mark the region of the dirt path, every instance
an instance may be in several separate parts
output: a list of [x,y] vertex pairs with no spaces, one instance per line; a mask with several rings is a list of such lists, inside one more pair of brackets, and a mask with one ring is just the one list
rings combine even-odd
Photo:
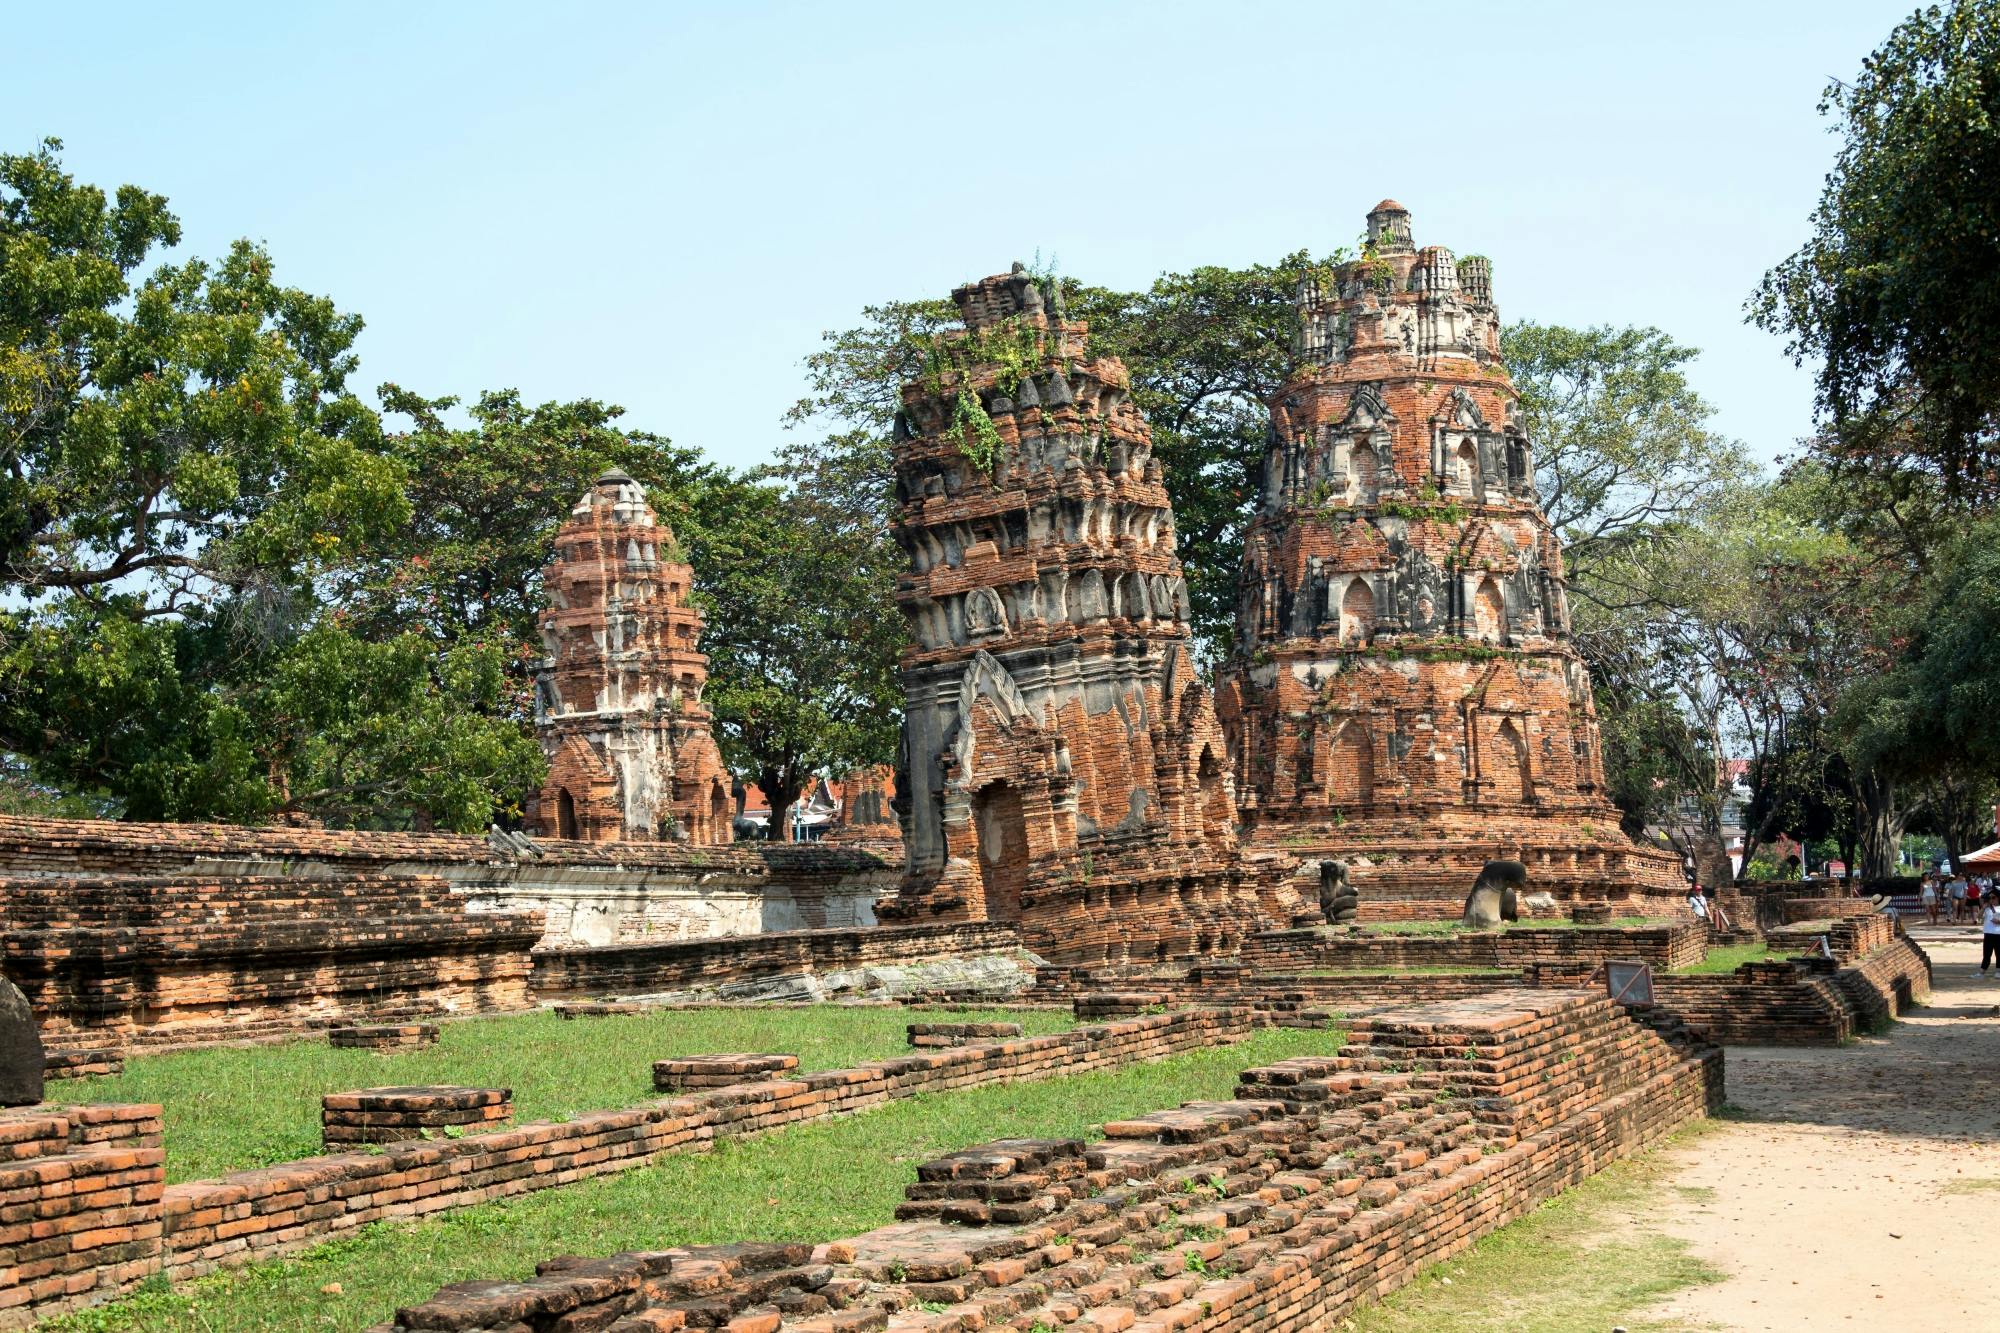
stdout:
[[1976,935],[1961,930],[1916,933],[1936,965],[1934,998],[1887,1034],[1840,1049],[1734,1048],[1728,1052],[1727,1099],[1748,1117],[1672,1153],[1677,1165],[1657,1215],[1637,1223],[1690,1241],[1694,1253],[1730,1273],[1728,1280],[1680,1294],[1652,1315],[1696,1327],[1773,1330],[1867,1327],[1877,1329],[1965,1329],[2000,1326],[1994,1313],[1994,1245],[2000,1237],[2000,984],[1978,977]]

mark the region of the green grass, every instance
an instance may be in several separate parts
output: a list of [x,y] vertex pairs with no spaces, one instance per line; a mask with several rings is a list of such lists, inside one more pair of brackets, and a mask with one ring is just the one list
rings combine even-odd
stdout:
[[1946,1182],[1942,1187],[1942,1192],[1951,1195],[1984,1193],[1990,1191],[2000,1191],[2000,1179],[1992,1178],[1970,1178]]
[[1760,941],[1747,944],[1711,948],[1702,961],[1673,969],[1671,975],[1703,975],[1729,973],[1745,962],[1762,961],[1772,956],[1768,945]]
[[[1683,1324],[1647,1319],[1643,1315],[1672,1293],[1719,1280],[1726,1275],[1689,1253],[1686,1241],[1648,1233],[1635,1220],[1655,1198],[1675,1165],[1658,1151],[1617,1163],[1473,1245],[1466,1253],[1433,1267],[1379,1305],[1355,1313],[1342,1327],[1358,1333],[1417,1333],[1449,1328],[1454,1333],[1601,1333],[1620,1324],[1634,1333],[1688,1328]],[[1704,1122],[1674,1137],[1676,1142],[1705,1131],[1713,1122]]]
[[512,1088],[517,1122],[565,1118],[582,1112],[633,1106],[657,1096],[651,1085],[651,1062],[677,1055],[732,1051],[796,1053],[804,1070],[837,1068],[908,1053],[905,1026],[916,1021],[1018,1021],[1030,1035],[1067,1029],[1075,1022],[1066,1012],[1051,1010],[945,1012],[891,1007],[706,1008],[563,1020],[550,1011],[442,1023],[440,1042],[433,1047],[390,1053],[336,1049],[319,1039],[255,1047],[214,1047],[129,1059],[124,1074],[64,1088],[57,1096],[96,1102],[162,1103],[167,1177],[171,1184],[320,1154],[320,1098],[328,1093],[372,1086],[447,1084]]
[[1298,1055],[1331,1052],[1345,1037],[1337,1031],[1277,1029],[1238,1043],[1114,1071],[920,1096],[863,1114],[724,1143],[713,1154],[667,1157],[652,1166],[410,1224],[379,1224],[297,1256],[199,1280],[176,1293],[159,1283],[124,1301],[50,1322],[43,1333],[162,1333],[167,1330],[356,1330],[389,1319],[397,1307],[423,1300],[449,1281],[529,1276],[538,1261],[561,1255],[756,1240],[825,1241],[889,1223],[918,1163],[948,1151],[1004,1137],[1093,1137],[1096,1124],[1193,1100],[1229,1097],[1241,1069]]

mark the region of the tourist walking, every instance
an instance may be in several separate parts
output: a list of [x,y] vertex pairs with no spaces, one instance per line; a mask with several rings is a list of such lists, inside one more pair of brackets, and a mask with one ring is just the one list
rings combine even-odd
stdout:
[[1961,878],[1954,877],[1947,886],[1949,909],[1949,923],[1957,924],[1966,905],[1967,883]]
[[1986,895],[1982,921],[1982,946],[1981,975],[1986,977],[1990,966],[2000,973],[2000,892]]
[[1939,914],[1937,883],[1934,876],[1926,875],[1922,880],[1921,897],[1922,905],[1930,925],[1934,926],[1938,924]]

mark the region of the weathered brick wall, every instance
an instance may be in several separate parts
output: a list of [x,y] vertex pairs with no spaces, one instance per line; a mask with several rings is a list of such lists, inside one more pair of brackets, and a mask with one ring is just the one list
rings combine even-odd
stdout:
[[1746,963],[1730,974],[1654,977],[1655,1003],[1708,1040],[1729,1045],[1795,1044],[1835,1046],[1884,1023],[1929,996],[1931,972],[1928,956],[1910,940],[1895,936],[1834,970],[1820,971],[1786,960]]
[[0,817],[0,876],[84,876],[105,874],[272,873],[323,868],[343,873],[436,874],[464,893],[475,910],[542,911],[546,943],[596,945],[624,940],[701,938],[764,931],[872,926],[878,899],[892,892],[902,867],[855,847],[758,843],[705,847],[673,843],[591,843],[537,839],[526,854],[475,836]]
[[162,1240],[161,1203],[164,1181],[160,1110],[156,1104],[70,1108],[32,1107],[0,1110],[0,1327],[20,1327],[55,1309],[111,1297],[159,1269]]
[[1502,931],[1457,933],[1449,935],[1381,934],[1329,932],[1316,928],[1256,933],[1245,942],[1241,957],[1246,965],[1273,968],[1342,968],[1467,966],[1517,969],[1536,962],[1602,962],[1609,958],[1645,961],[1662,970],[1699,962],[1706,953],[1706,928],[1690,920],[1638,926],[1516,927]]
[[629,1333],[699,1324],[770,1333],[1079,1325],[1098,1330],[1282,1333],[1326,1327],[1615,1159],[1636,1152],[1721,1103],[1719,1052],[1673,1048],[1600,996],[1518,995],[1503,1009],[1480,1003],[1419,1007],[1359,1024],[1347,1051],[1246,1071],[1236,1102],[1200,1103],[1104,1126],[1104,1142],[1013,1140],[966,1150],[923,1165],[895,1224],[827,1246],[728,1246],[548,1262],[527,1282],[459,1284],[398,1315],[394,1330],[516,1329],[528,1333],[587,1327]]
[[[0,1326],[108,1297],[159,1270],[178,1280],[286,1252],[379,1220],[420,1216],[631,1169],[664,1152],[700,1151],[719,1140],[861,1111],[923,1093],[1115,1068],[1242,1040],[1265,1022],[1247,1009],[1211,1008],[1135,1018],[1043,1036],[972,1043],[834,1070],[749,1083],[456,1139],[391,1144],[378,1151],[313,1158],[160,1189],[159,1107],[98,1106],[58,1112],[0,1112],[0,1191],[6,1191],[0,1228],[38,1216],[68,1218],[65,1233],[83,1237],[62,1252],[104,1258],[47,1270],[29,1232],[0,1229]],[[72,1204],[82,1172],[107,1174],[141,1167],[150,1174],[142,1198],[92,1192],[87,1208]],[[88,1126],[91,1151],[146,1135],[139,1157],[76,1162],[62,1153],[73,1126]],[[126,1227],[152,1248],[128,1251],[116,1235]],[[16,1172],[7,1154],[35,1159]],[[60,1288],[43,1280],[60,1270]]]
[[45,1042],[59,1050],[95,1046],[157,1046],[289,1036],[305,1030],[366,1020],[527,1008],[532,947],[542,930],[533,914],[467,913],[462,899],[433,878],[361,873],[332,879],[294,876],[38,878],[0,881],[0,957],[35,1009]]
[[1782,913],[1785,923],[1838,919],[1876,914],[1876,909],[1870,900],[1856,897],[1815,897],[1811,898],[1787,898],[1782,900]]
[[1010,952],[1021,945],[1013,926],[994,923],[957,922],[935,925],[885,926],[862,930],[798,931],[673,943],[625,944],[589,949],[537,949],[532,983],[539,998],[640,994],[851,970],[876,965],[960,959]]

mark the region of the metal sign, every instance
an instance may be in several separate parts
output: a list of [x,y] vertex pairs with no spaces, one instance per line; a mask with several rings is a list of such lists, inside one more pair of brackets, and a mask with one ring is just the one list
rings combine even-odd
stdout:
[[1630,1007],[1651,1007],[1654,1002],[1652,979],[1650,965],[1644,962],[1606,961],[1605,968],[1607,991],[1613,999]]

